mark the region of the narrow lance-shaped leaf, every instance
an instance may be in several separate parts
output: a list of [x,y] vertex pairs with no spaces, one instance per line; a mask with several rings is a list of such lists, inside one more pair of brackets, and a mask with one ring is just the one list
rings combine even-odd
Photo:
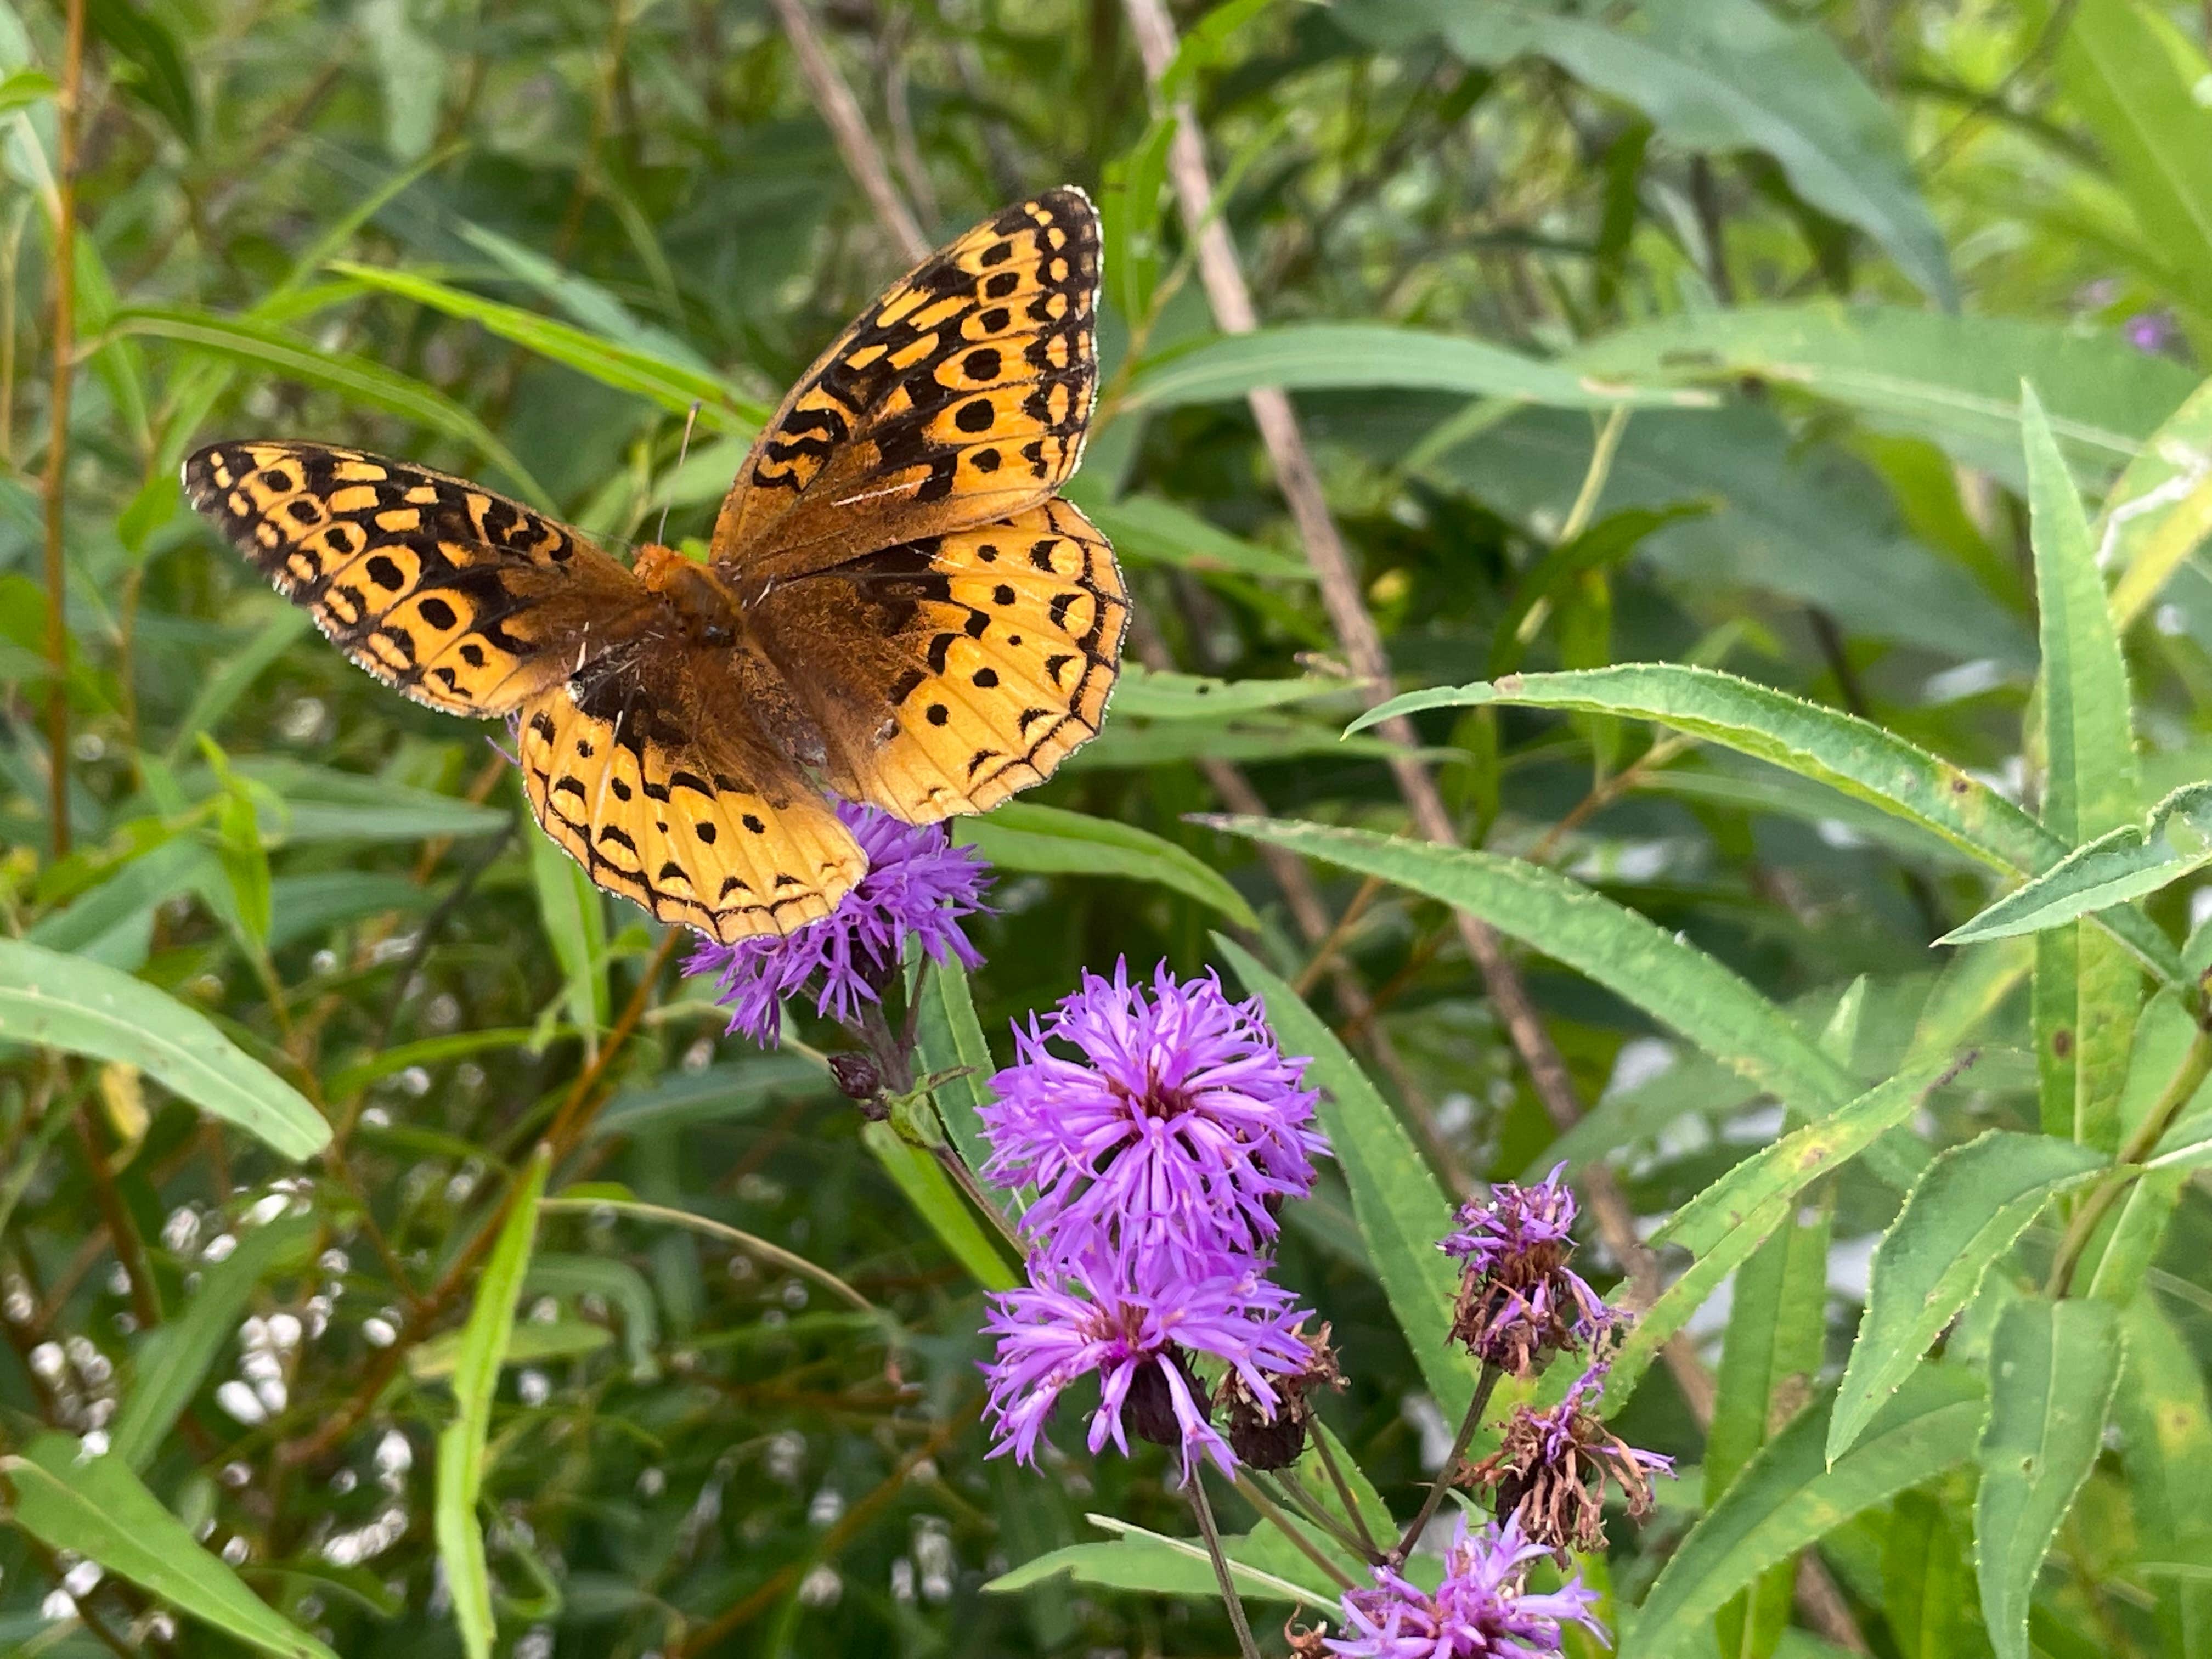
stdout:
[[1677,407],[1707,405],[1711,395],[1681,389],[1641,387],[1609,382],[1477,340],[1376,323],[1321,323],[1285,325],[1217,337],[1158,361],[1139,373],[1125,394],[1119,413],[1239,398],[1261,386],[1304,391],[1364,386],[1423,389],[1572,408],[1604,409],[1620,405]]
[[2201,1565],[2212,1560],[2212,1406],[2197,1355],[2155,1299],[2140,1296],[2121,1310],[2126,1359],[2114,1412],[2121,1433],[2121,1457],[2145,1559],[2144,1578],[2154,1594],[2167,1651],[2180,1659],[2200,1659],[2212,1650],[2212,1581],[2198,1571],[2156,1572],[2153,1563]]
[[2109,1304],[2084,1298],[2052,1303],[2026,1298],[2007,1310],[1998,1325],[1989,1355],[1990,1410],[1978,1451],[1982,1474],[1975,1510],[1975,1557],[1984,1624],[1999,1659],[2029,1659],[2028,1618],[2036,1577],[2079,1489],[2100,1455],[2106,1418],[2119,1380],[2124,1351],[2118,1313]]
[[453,316],[475,321],[492,333],[616,389],[641,396],[674,413],[684,413],[696,402],[702,426],[750,435],[764,422],[767,410],[738,401],[717,378],[564,323],[453,288],[417,273],[333,260],[330,267],[354,279]]
[[1474,1375],[1469,1361],[1447,1345],[1457,1291],[1457,1273],[1437,1247],[1453,1220],[1454,1204],[1436,1181],[1404,1127],[1334,1033],[1310,1010],[1290,986],[1234,942],[1217,934],[1214,943],[1248,990],[1261,998],[1285,1054],[1310,1057],[1307,1084],[1322,1091],[1318,1115],[1351,1193],[1354,1215],[1390,1307],[1426,1383],[1449,1421],[1457,1422],[1473,1395]]
[[1497,66],[1528,53],[1547,58],[1586,84],[1640,109],[1661,134],[1681,149],[1729,153],[1754,149],[1772,156],[1796,191],[1821,211],[1869,232],[1916,285],[1942,306],[1955,307],[1957,296],[1943,238],[1923,199],[1895,117],[1822,31],[1808,22],[1787,21],[1750,0],[1651,0],[1624,11],[1573,15],[1523,0],[1400,0],[1387,10],[1370,2],[1346,8],[1353,27],[1376,18],[1364,32],[1394,41],[1418,21],[1439,30],[1455,53],[1473,63]]
[[1939,1156],[1924,1172],[1875,1251],[1866,1310],[1838,1391],[1826,1448],[1831,1461],[1844,1456],[1888,1397],[1917,1370],[1928,1346],[1973,1295],[1991,1264],[2005,1254],[2053,1194],[2103,1172],[2107,1161],[2094,1151],[2060,1139],[1994,1130]]
[[1664,1659],[1694,1651],[1712,1614],[1759,1574],[1867,1510],[1969,1458],[1985,1406],[1978,1378],[1960,1368],[1937,1367],[1923,1370],[1888,1405],[1855,1451],[1830,1467],[1820,1454],[1828,1424],[1825,1407],[1806,1412],[1759,1452],[1724,1496],[1682,1541],[1644,1600],[1623,1659]]
[[2208,380],[2154,434],[2141,454],[2130,461],[2106,500],[2097,526],[2099,568],[2118,572],[2110,602],[2116,627],[2124,631],[2153,601],[2191,553],[2212,532],[2212,380]]
[[[2080,844],[2134,821],[2142,811],[2126,671],[2081,502],[2034,389],[2022,386],[2022,414],[2043,665],[2039,685],[2045,776],[2043,814],[2045,827],[2070,844]],[[2104,935],[2077,927],[2070,939],[2051,933],[2040,938],[2033,1006],[2044,1129],[2111,1150],[2118,1142],[2118,1103],[2138,996],[2131,968],[2119,962]]]
[[452,1375],[457,1415],[438,1437],[434,1531],[468,1659],[488,1659],[495,1628],[483,1532],[477,1514],[494,1394],[514,1330],[515,1305],[527,1267],[550,1162],[550,1149],[540,1147],[518,1178],[519,1185],[479,1282]]
[[1819,1121],[1800,1128],[1738,1164],[1677,1210],[1652,1236],[1652,1243],[1675,1243],[1701,1256],[1709,1253],[1753,1215],[1765,1211],[1778,1200],[1788,1199],[1862,1152],[1881,1135],[1909,1118],[1932,1091],[1952,1079],[1971,1060],[1949,1066],[1925,1064],[1888,1079]]
[[2040,932],[2149,895],[2212,863],[2212,782],[2185,785],[2160,801],[2144,823],[2124,824],[2081,845],[2068,856],[1936,942],[1940,945],[1957,945]]
[[245,1129],[289,1158],[305,1158],[329,1143],[330,1127],[300,1092],[238,1048],[201,1014],[150,985],[98,963],[17,940],[0,939],[0,1037],[134,1065],[201,1109]]
[[1749,374],[1853,408],[1886,426],[1930,435],[1952,453],[1990,466],[2008,481],[2021,479],[2021,382],[2032,380],[2049,408],[2051,429],[2075,458],[2109,469],[2141,454],[2148,438],[2195,390],[2197,376],[2171,359],[2136,350],[2116,333],[2087,334],[2063,322],[1937,313],[1816,301],[1677,316],[1605,335],[1577,350],[1571,362],[1589,372],[1626,378],[1735,381]]
[[253,1594],[225,1562],[203,1547],[185,1523],[168,1511],[118,1455],[86,1457],[75,1437],[47,1433],[33,1441],[23,1454],[0,1459],[0,1467],[15,1491],[13,1522],[52,1550],[70,1552],[102,1566],[216,1630],[282,1659],[337,1659],[330,1648],[298,1628]]
[[415,422],[471,446],[511,477],[534,506],[550,508],[550,498],[539,483],[475,415],[434,388],[368,358],[323,350],[274,326],[198,311],[145,308],[118,313],[112,324],[114,333],[155,336],[255,366]]
[[991,865],[1010,871],[1128,878],[1163,886],[1196,900],[1247,928],[1259,925],[1247,901],[1216,872],[1181,846],[1134,826],[1068,810],[1009,801],[984,816],[960,819],[956,829],[958,840],[976,848]]
[[862,1126],[861,1139],[942,1244],[985,1291],[1001,1291],[1013,1288],[1018,1278],[1000,1245],[949,1177],[928,1153],[901,1139],[887,1122],[869,1122]]
[[[1643,717],[1783,768],[1932,832],[1990,868],[2024,877],[2047,869],[2065,857],[2073,847],[1968,772],[1866,720],[1716,670],[1653,662],[1565,673],[1528,674],[1405,694],[1359,717],[1347,730],[1355,732],[1383,719],[1437,708],[1508,705]],[[2148,919],[2130,910],[2112,910],[2100,921],[2160,977],[2175,984],[2189,980],[2171,943]]]
[[917,1024],[919,1066],[923,1075],[949,1073],[933,1091],[939,1115],[956,1150],[971,1169],[980,1170],[990,1154],[979,1111],[994,1099],[991,1084],[995,1065],[976,1015],[967,972],[956,962],[921,963],[914,993],[920,998],[921,1016]]
[[1225,817],[1209,820],[1217,827],[1382,878],[1474,915],[1601,984],[1684,1035],[1710,1054],[1809,1115],[1823,1115],[1857,1094],[1850,1078],[1813,1044],[1783,1012],[1722,963],[1641,915],[1565,877],[1524,862],[1465,848],[1449,848],[1361,831],[1295,822]]

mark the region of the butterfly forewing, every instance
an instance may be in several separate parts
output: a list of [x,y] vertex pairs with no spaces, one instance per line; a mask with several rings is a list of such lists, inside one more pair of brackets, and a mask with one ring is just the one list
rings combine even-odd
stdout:
[[884,292],[801,379],[750,453],[714,527],[714,558],[735,572],[772,578],[818,569],[897,544],[1004,517],[1047,500],[1075,470],[1096,393],[1096,304],[1100,247],[1097,213],[1082,191],[1062,186],[1002,212],[943,249]]
[[1042,780],[1098,730],[1116,672],[1129,609],[1119,572],[1106,541],[1070,503],[1056,499],[1002,520],[894,548],[776,587],[751,611],[750,620],[827,738],[826,776],[832,788],[915,823],[984,810]]
[[611,643],[644,623],[651,598],[621,565],[562,526],[471,483],[350,450],[304,443],[251,441],[209,446],[184,463],[186,495],[357,665],[415,699],[447,713],[483,717],[503,714],[566,677],[597,641]]

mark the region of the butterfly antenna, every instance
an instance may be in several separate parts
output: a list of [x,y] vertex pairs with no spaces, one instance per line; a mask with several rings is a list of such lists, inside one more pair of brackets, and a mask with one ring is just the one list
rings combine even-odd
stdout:
[[[680,446],[677,468],[680,469],[688,453],[688,447],[702,401],[696,398],[690,406]],[[665,533],[671,503],[664,500],[664,507],[656,532],[655,542],[665,545]]]

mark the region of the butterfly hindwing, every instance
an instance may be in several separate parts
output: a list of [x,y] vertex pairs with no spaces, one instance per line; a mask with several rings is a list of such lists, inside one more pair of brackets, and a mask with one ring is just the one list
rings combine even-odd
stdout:
[[825,735],[825,775],[832,789],[915,823],[981,811],[1048,776],[1062,758],[1097,732],[1116,673],[1129,605],[1119,571],[1106,540],[1069,502],[1058,499],[989,524],[900,545],[775,588],[749,615],[765,647]]
[[416,700],[448,713],[483,717],[506,713],[571,672],[580,655],[643,618],[649,598],[622,566],[565,526],[471,483],[358,452],[307,443],[251,441],[213,445],[188,458],[182,471],[186,495],[357,665]]
[[714,559],[738,572],[775,577],[825,568],[895,544],[1001,518],[1048,499],[1076,469],[1097,390],[1095,315],[1101,246],[1096,210],[1081,190],[1063,186],[1006,210],[956,240],[881,294],[799,382],[750,453],[714,527]]
[[858,845],[823,797],[734,698],[702,690],[722,667],[683,641],[649,639],[605,656],[564,684],[540,693],[518,711],[516,739],[526,797],[541,826],[601,886],[642,906],[660,921],[689,926],[728,944],[759,933],[783,933],[826,915],[866,870]]

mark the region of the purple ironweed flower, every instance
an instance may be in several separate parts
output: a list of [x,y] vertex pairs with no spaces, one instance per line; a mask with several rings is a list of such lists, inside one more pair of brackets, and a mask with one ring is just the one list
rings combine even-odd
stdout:
[[1576,1247],[1571,1231],[1577,1210],[1571,1193],[1562,1182],[1563,1163],[1534,1187],[1495,1183],[1486,1201],[1465,1203],[1458,1212],[1459,1229],[1440,1242],[1439,1249],[1466,1263],[1450,1335],[1483,1360],[1519,1377],[1540,1370],[1553,1353],[1582,1344],[1595,1344],[1612,1317],[1598,1294],[1568,1266]]
[[[1149,989],[1131,984],[1124,961],[1111,981],[1086,971],[1079,988],[1040,1022],[1015,1031],[1016,1063],[993,1079],[997,1101],[981,1112],[994,1151],[982,1173],[1002,1186],[1033,1183],[1042,1190],[1021,1223],[1045,1255],[1060,1261],[1136,1237],[1205,1252],[1258,1250],[1278,1231],[1273,1208],[1311,1189],[1314,1156],[1327,1152],[1326,1139],[1310,1126],[1316,1093],[1302,1086],[1307,1060],[1284,1057],[1256,1000],[1231,1003],[1215,975],[1179,981],[1162,963]],[[1079,1059],[1054,1052],[1055,1042],[1073,1046]]]
[[1543,1546],[1527,1541],[1513,1517],[1472,1533],[1463,1515],[1446,1555],[1446,1576],[1434,1594],[1424,1591],[1386,1566],[1376,1569],[1374,1587],[1346,1592],[1341,1599],[1346,1636],[1323,1643],[1326,1650],[1346,1659],[1518,1659],[1560,1652],[1562,1626],[1577,1623],[1606,1642],[1605,1630],[1591,1610],[1598,1597],[1575,1577],[1556,1592],[1530,1595],[1524,1583],[1527,1564],[1547,1553]]
[[1279,1401],[1275,1381],[1304,1367],[1311,1352],[1296,1331],[1305,1313],[1253,1262],[1231,1257],[1142,1247],[1054,1264],[1032,1261],[1029,1285],[992,1296],[985,1331],[999,1339],[995,1359],[984,1368],[989,1390],[985,1413],[997,1443],[990,1455],[1007,1454],[1035,1465],[1037,1438],[1061,1391],[1087,1372],[1099,1376],[1102,1401],[1090,1420],[1088,1447],[1096,1455],[1109,1439],[1126,1455],[1125,1410],[1139,1437],[1181,1448],[1183,1474],[1189,1479],[1201,1454],[1233,1475],[1237,1456],[1212,1424],[1203,1389],[1189,1373],[1182,1350],[1213,1355],[1239,1377],[1259,1408],[1271,1413]]
[[1516,1407],[1498,1450],[1468,1471],[1475,1483],[1494,1486],[1497,1513],[1517,1521],[1532,1543],[1550,1548],[1559,1565],[1565,1565],[1571,1550],[1601,1550],[1605,1543],[1602,1514],[1605,1484],[1610,1478],[1621,1491],[1631,1520],[1641,1519],[1652,1507],[1652,1475],[1673,1474],[1672,1458],[1634,1448],[1610,1430],[1593,1409],[1611,1363],[1609,1357],[1595,1359],[1558,1405],[1541,1410]]
[[943,825],[910,826],[874,808],[839,801],[836,814],[857,838],[869,864],[866,872],[830,915],[784,936],[751,938],[732,946],[703,941],[686,963],[686,972],[719,976],[718,1000],[731,1011],[729,1031],[741,1031],[765,1048],[777,1044],[781,1030],[781,1003],[814,983],[817,1012],[849,1024],[865,1003],[878,1002],[911,938],[935,962],[954,957],[970,969],[981,961],[959,926],[961,917],[980,912],[989,871],[972,848],[951,845]]

